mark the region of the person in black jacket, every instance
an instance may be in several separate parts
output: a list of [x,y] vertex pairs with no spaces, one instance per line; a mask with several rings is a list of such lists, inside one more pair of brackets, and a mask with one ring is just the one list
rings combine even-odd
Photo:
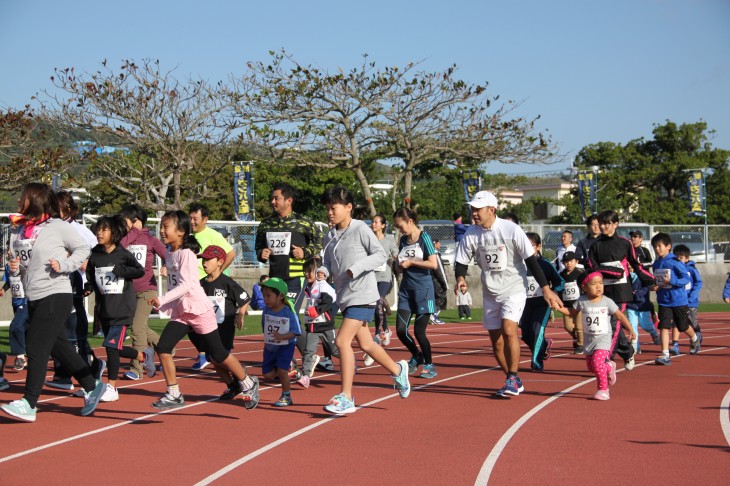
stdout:
[[446,278],[443,262],[440,252],[440,241],[437,239],[433,239],[433,244],[436,251],[438,268],[432,271],[432,278],[434,289],[436,311],[432,314],[430,319],[432,324],[438,325],[445,324],[445,322],[439,318],[439,313],[447,307],[447,299],[446,292],[449,288]]
[[120,242],[126,232],[126,224],[120,216],[103,216],[96,222],[96,233],[99,244],[92,249],[86,270],[87,280],[84,291],[87,296],[93,291],[99,304],[99,316],[105,337],[103,344],[106,349],[108,365],[108,380],[101,402],[115,401],[119,399],[116,387],[120,364],[120,357],[139,360],[144,363],[144,368],[150,378],[155,375],[154,352],[150,346],[142,352],[124,344],[128,329],[132,323],[136,307],[136,294],[131,280],[144,276],[144,269],[132,254],[121,246]]

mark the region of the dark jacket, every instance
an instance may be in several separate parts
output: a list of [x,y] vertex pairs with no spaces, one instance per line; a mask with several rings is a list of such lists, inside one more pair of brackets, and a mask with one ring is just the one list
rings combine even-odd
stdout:
[[630,267],[635,269],[638,278],[646,285],[653,285],[654,277],[639,264],[633,245],[629,240],[614,233],[613,236],[600,235],[591,246],[588,258],[588,270],[600,272],[604,279],[604,294],[619,305],[633,301],[633,292],[629,275]]
[[144,276],[145,272],[143,268],[132,254],[118,244],[111,253],[107,253],[102,245],[96,245],[91,252],[86,271],[87,281],[84,289],[89,292],[94,291],[99,307],[99,317],[104,325],[131,325],[136,308],[136,294],[131,280]]

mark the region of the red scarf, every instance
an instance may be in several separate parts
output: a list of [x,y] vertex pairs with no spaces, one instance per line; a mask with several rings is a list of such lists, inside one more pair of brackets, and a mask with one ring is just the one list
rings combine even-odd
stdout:
[[34,227],[50,219],[50,215],[44,213],[40,218],[29,218],[22,214],[10,214],[9,217],[10,220],[13,225],[19,225],[24,226],[23,236],[26,238],[31,238]]

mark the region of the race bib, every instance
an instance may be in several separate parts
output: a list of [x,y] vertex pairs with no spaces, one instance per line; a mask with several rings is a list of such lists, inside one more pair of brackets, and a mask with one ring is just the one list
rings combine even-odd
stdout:
[[113,273],[113,266],[106,267],[99,267],[95,268],[95,277],[96,285],[100,293],[104,295],[113,294],[122,294],[124,286],[124,279],[118,276]]
[[277,340],[274,336],[274,332],[281,334],[289,333],[289,318],[285,317],[279,317],[268,315],[264,315],[264,342],[268,344],[279,345],[287,345],[289,340]]
[[563,294],[563,301],[574,301],[578,299],[580,295],[579,287],[577,282],[573,281],[574,282],[566,282],[564,287]]
[[167,267],[168,269],[167,281],[168,287],[168,291],[172,290],[180,284],[180,280],[179,269],[175,268],[175,267],[169,259]]
[[12,274],[9,278],[9,284],[11,292],[12,297],[17,299],[25,297],[24,289],[21,278],[20,276],[12,276]]
[[610,279],[604,278],[604,285],[614,285],[618,284],[627,283],[627,279],[625,275],[625,270],[621,262],[617,261],[611,262],[605,262],[600,265],[604,266],[608,266],[617,268],[621,269],[624,274],[624,276],[618,279]]
[[671,287],[670,281],[671,277],[671,269],[655,269],[654,274],[658,288],[667,288]]
[[607,307],[592,307],[590,308],[584,308],[582,312],[583,312],[584,333],[592,335],[596,335],[611,334],[610,316]]
[[223,323],[225,315],[225,297],[221,296],[207,296],[213,305],[213,307],[215,314],[217,323],[219,324]]
[[481,268],[486,271],[501,272],[507,269],[507,250],[505,244],[499,244],[497,245],[485,245],[481,250],[481,254],[479,260]]
[[273,255],[289,255],[291,246],[291,232],[267,232],[266,236],[268,247],[271,250]]
[[528,281],[526,290],[527,298],[539,297],[543,296],[543,292],[541,286],[540,288],[536,280],[533,276],[527,276],[527,281]]
[[24,240],[16,239],[13,245],[13,249],[15,256],[20,258],[20,263],[26,267],[31,258],[33,245],[36,240],[28,239],[22,239]]
[[406,260],[413,261],[423,261],[423,252],[419,244],[417,243],[411,245],[405,246],[399,253],[398,257],[399,263]]
[[131,245],[127,247],[128,251],[133,254],[138,263],[144,268],[146,263],[147,253],[147,245]]

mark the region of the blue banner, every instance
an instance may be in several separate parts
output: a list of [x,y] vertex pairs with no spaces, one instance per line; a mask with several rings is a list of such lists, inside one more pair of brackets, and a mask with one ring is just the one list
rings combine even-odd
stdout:
[[704,180],[704,172],[700,170],[695,171],[691,171],[688,181],[688,190],[690,205],[690,214],[696,216],[704,216],[706,212],[706,198]]
[[474,195],[480,190],[481,186],[481,179],[480,174],[478,170],[474,170],[472,171],[466,171],[462,172],[462,176],[465,199],[468,204],[471,201]]
[[578,172],[578,193],[581,210],[581,216],[585,219],[597,212],[596,187],[596,174],[592,172]]
[[253,175],[253,162],[234,162],[234,210],[237,220],[242,221],[253,221],[255,216],[254,210]]

